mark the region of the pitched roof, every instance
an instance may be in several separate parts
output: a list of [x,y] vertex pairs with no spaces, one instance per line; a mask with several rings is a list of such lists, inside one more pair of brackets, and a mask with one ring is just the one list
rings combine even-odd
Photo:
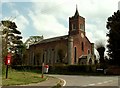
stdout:
[[54,38],[43,39],[43,40],[36,43],[36,44],[45,43],[56,41],[58,41],[62,39],[66,40],[67,38],[68,40],[68,35],[64,35],[65,36],[52,37]]

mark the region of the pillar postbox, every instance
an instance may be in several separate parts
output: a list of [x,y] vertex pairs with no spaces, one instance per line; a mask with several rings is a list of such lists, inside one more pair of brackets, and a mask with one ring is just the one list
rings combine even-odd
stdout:
[[44,68],[44,72],[47,73],[48,73],[49,65],[45,65]]
[[11,54],[8,54],[5,59],[5,65],[10,65],[11,61]]

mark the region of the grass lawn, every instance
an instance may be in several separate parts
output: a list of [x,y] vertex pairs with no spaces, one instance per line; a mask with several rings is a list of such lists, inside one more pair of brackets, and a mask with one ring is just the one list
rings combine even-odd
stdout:
[[41,74],[39,73],[32,72],[28,71],[30,72],[24,71],[18,71],[11,69],[10,68],[8,75],[8,79],[5,78],[5,74],[2,75],[2,86],[16,85],[22,85],[27,84],[40,82],[46,80],[46,77],[42,78],[41,79]]

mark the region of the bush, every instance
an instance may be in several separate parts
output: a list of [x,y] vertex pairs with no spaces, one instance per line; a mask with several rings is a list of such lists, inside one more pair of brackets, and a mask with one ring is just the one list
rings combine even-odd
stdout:
[[87,65],[69,65],[68,67],[68,71],[71,72],[86,72],[88,67]]
[[113,75],[120,75],[120,66],[109,66],[106,70],[106,74]]
[[76,74],[90,72],[95,72],[96,70],[96,66],[94,65],[90,66],[92,65],[65,65],[63,66],[50,66],[49,71],[49,73],[64,74]]
[[[53,66],[49,66],[49,68],[48,73],[51,74],[73,74],[88,73],[92,73],[96,72],[96,67],[98,66],[94,65],[57,65]],[[12,68],[18,70],[31,71],[38,72],[42,72],[41,69],[42,71],[42,66],[12,66]]]

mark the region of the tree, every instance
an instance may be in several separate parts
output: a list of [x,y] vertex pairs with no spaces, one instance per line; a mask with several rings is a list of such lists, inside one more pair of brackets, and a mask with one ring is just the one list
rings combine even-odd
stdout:
[[108,50],[108,54],[112,62],[112,64],[116,65],[120,65],[120,10],[116,11],[118,12],[114,12],[114,14],[112,16],[108,17],[107,21],[107,25],[106,26],[109,31],[107,34],[108,38],[109,36],[108,42],[108,46],[107,44]]
[[[12,59],[16,59],[15,56],[17,55],[21,56],[22,54],[21,50],[23,45],[23,43],[21,39],[22,39],[22,36],[20,36],[21,32],[17,30],[17,26],[16,26],[15,22],[13,22],[9,20],[5,20],[1,21],[2,25],[6,28],[3,29],[3,35],[6,35],[2,38],[3,42],[2,40],[3,50],[3,56],[2,54],[3,58],[7,55],[8,52],[12,53],[12,55],[14,58]],[[18,61],[19,60],[21,59],[17,57]],[[14,63],[16,63],[15,61]]]
[[29,48],[29,44],[30,45],[40,42],[42,39],[43,41],[43,36],[29,36],[31,37],[27,39],[25,43],[26,47]]
[[105,46],[103,42],[101,41],[102,42],[97,42],[96,47],[97,50],[99,54],[100,58],[99,61],[100,59],[100,64],[104,64],[105,61],[104,58]]

